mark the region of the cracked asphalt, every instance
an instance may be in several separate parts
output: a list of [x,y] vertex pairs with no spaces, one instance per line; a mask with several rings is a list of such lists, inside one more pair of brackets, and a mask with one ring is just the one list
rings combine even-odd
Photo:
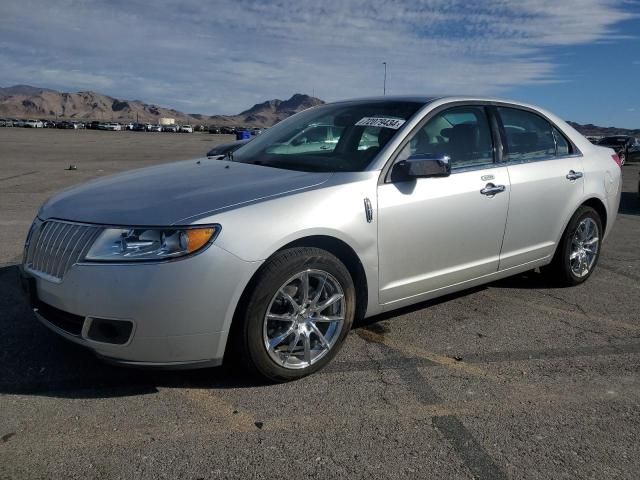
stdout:
[[[260,385],[229,367],[181,372],[133,370],[105,365],[81,348],[61,340],[36,322],[15,282],[25,233],[42,200],[66,186],[108,173],[202,154],[214,143],[229,139],[211,135],[13,129],[0,129],[0,427],[0,478],[167,478],[204,479],[292,478],[583,479],[637,479],[640,475],[640,254],[637,247],[640,234],[640,204],[637,197],[638,165],[624,166],[624,192],[616,225],[606,243],[597,270],[585,285],[566,289],[553,288],[533,272],[366,320],[354,328],[340,354],[326,370],[300,381],[283,385]],[[75,171],[63,170],[71,163],[78,165]]]

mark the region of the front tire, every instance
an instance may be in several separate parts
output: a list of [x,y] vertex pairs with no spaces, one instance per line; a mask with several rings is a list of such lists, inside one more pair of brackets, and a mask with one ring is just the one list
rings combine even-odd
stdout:
[[319,370],[329,363],[338,352],[352,325],[355,311],[355,288],[350,273],[341,261],[329,252],[317,248],[301,247],[278,252],[263,266],[236,320],[239,324],[235,332],[236,349],[241,356],[249,370],[270,381],[283,382],[301,378]]
[[589,278],[596,266],[599,258],[602,235],[602,221],[596,210],[588,206],[581,206],[575,213],[569,222],[558,246],[552,262],[549,266],[542,269],[543,273],[552,281],[562,286],[573,286],[581,284]]

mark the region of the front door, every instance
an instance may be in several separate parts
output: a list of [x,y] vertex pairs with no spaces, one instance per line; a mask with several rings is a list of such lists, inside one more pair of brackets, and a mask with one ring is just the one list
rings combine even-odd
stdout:
[[449,177],[425,178],[396,182],[388,181],[378,187],[378,218],[380,303],[385,304],[417,296],[497,272],[509,201],[510,187],[507,167],[494,164],[494,151],[491,132],[484,107],[476,106],[462,106],[443,111],[432,118],[419,130],[398,156],[397,162],[414,154],[446,155],[450,157],[453,172]]

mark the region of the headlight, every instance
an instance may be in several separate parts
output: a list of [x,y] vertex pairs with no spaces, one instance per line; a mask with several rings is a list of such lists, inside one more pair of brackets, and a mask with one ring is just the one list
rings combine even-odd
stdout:
[[106,228],[96,240],[85,257],[85,261],[136,261],[165,260],[192,254],[206,247],[215,239],[220,230],[220,226],[207,226],[205,227],[179,228]]

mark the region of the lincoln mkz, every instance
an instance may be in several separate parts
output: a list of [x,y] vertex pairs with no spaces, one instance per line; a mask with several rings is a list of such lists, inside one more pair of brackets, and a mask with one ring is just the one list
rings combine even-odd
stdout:
[[253,372],[273,381],[293,380],[321,369],[334,358],[355,320],[538,268],[555,283],[570,286],[582,283],[594,272],[604,240],[612,228],[620,200],[621,170],[615,151],[593,145],[553,113],[517,102],[469,97],[386,97],[326,104],[293,115],[221,160],[205,158],[160,165],[101,178],[58,194],[42,205],[27,237],[21,276],[37,317],[57,334],[87,347],[106,360],[120,364],[180,368],[219,365],[222,361],[241,362]]

